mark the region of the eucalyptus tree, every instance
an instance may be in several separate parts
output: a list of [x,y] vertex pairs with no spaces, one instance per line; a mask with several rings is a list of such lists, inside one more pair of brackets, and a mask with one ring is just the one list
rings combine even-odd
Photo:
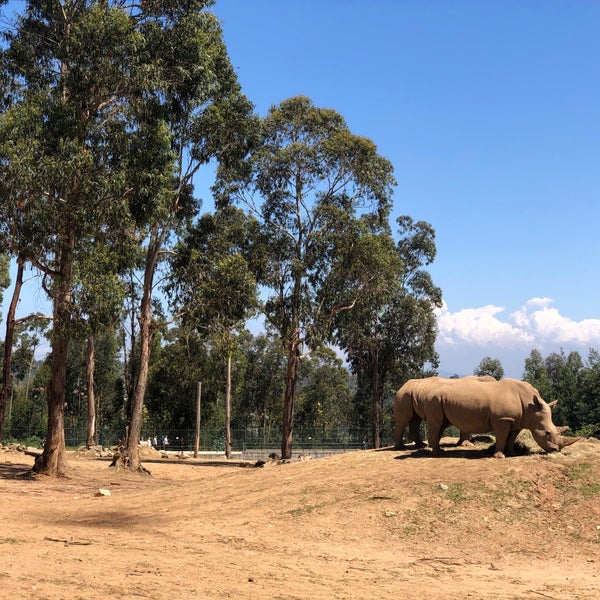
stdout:
[[52,374],[47,387],[48,425],[45,448],[34,469],[52,475],[65,474],[64,414],[66,365],[73,315],[73,265],[113,236],[122,236],[129,221],[128,203],[137,195],[127,184],[131,143],[157,137],[155,128],[148,137],[144,128],[130,126],[132,103],[148,85],[138,56],[143,40],[128,11],[117,2],[83,2],[29,1],[14,28],[3,32],[7,43],[2,62],[6,94],[10,99],[0,121],[0,156],[4,179],[1,209],[4,223],[13,235],[11,252],[31,263],[43,273],[43,287],[53,302],[52,355]]
[[435,233],[430,224],[421,221],[415,222],[408,215],[397,218],[398,240],[396,244],[387,232],[375,233],[368,230],[361,232],[348,256],[349,265],[341,271],[340,278],[346,277],[346,285],[352,285],[352,280],[364,280],[362,291],[352,312],[341,312],[334,323],[335,341],[346,354],[352,371],[356,374],[359,387],[369,386],[368,394],[363,390],[358,390],[357,399],[371,397],[370,407],[373,445],[379,448],[383,404],[388,388],[395,389],[406,379],[422,374],[427,363],[436,369],[438,360],[435,347],[437,329],[434,309],[441,304],[441,291],[433,282],[425,267],[432,263],[436,256]]
[[[154,188],[155,176],[145,174],[137,184],[142,188],[142,201],[131,207],[144,247],[141,278],[141,295],[137,313],[139,326],[138,339],[138,367],[134,380],[127,441],[124,448],[123,463],[134,469],[140,468],[137,445],[142,426],[143,406],[147,383],[152,335],[157,325],[153,312],[156,273],[177,230],[194,216],[200,204],[193,194],[193,182],[198,170],[212,159],[229,166],[236,164],[239,157],[244,156],[253,137],[255,119],[252,113],[252,106],[241,92],[234,70],[229,60],[218,21],[214,14],[204,9],[214,4],[213,0],[176,0],[142,2],[142,14],[147,13],[150,18],[143,24],[142,31],[148,41],[148,48],[155,60],[152,64],[152,76],[157,85],[142,98],[144,109],[160,127],[162,141],[169,141],[164,155],[169,154],[172,161],[169,181],[164,181],[157,192]],[[138,158],[143,166],[150,155],[160,165],[155,146],[144,146]]]
[[234,169],[224,166],[218,169],[216,195],[220,203],[241,202],[260,222],[264,233],[266,265],[259,281],[268,295],[264,311],[268,326],[276,331],[286,349],[287,361],[283,409],[281,454],[283,458],[291,458],[294,417],[294,409],[299,362],[306,352],[319,346],[327,337],[331,315],[353,304],[340,305],[333,294],[325,295],[329,303],[321,303],[319,296],[337,256],[336,251],[347,227],[360,217],[367,218],[385,228],[390,208],[391,190],[394,183],[392,163],[379,155],[374,142],[351,133],[343,117],[334,110],[315,107],[307,97],[297,96],[272,107],[261,121],[260,141],[250,153],[248,159]]
[[[24,265],[22,260],[18,260],[16,278],[12,296],[5,322],[5,335],[2,355],[3,357],[2,377],[0,383],[0,440],[2,439],[3,427],[6,408],[11,391],[12,383],[11,363],[16,323],[16,311],[23,280]],[[10,284],[9,269],[9,255],[2,254],[0,257],[0,301],[3,297],[2,291]]]
[[6,227],[17,226],[11,252],[34,264],[44,275],[44,287],[53,301],[52,376],[48,386],[48,432],[45,449],[35,468],[43,473],[60,474],[66,470],[64,447],[64,408],[65,366],[73,317],[73,266],[92,254],[94,248],[116,238],[122,248],[145,243],[145,260],[140,311],[140,359],[125,455],[132,469],[138,469],[137,440],[140,430],[152,330],[152,289],[159,256],[178,221],[194,213],[196,205],[191,193],[191,179],[200,164],[229,154],[243,145],[239,124],[251,108],[242,95],[229,62],[216,17],[204,9],[212,4],[211,0],[28,1],[14,28],[4,31],[6,46],[1,57],[5,110],[0,121],[0,161],[3,177],[0,212]]
[[189,228],[187,234],[176,248],[172,259],[171,282],[168,287],[172,308],[180,314],[180,318],[187,326],[206,333],[226,355],[225,427],[225,455],[231,458],[231,414],[232,358],[238,334],[244,330],[247,320],[255,315],[259,306],[256,279],[251,266],[251,252],[256,222],[234,207],[227,207],[212,214],[203,215],[197,223]]

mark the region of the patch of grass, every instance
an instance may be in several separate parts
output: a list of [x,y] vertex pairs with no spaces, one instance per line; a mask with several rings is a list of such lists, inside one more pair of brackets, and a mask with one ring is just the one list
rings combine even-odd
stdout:
[[567,474],[571,481],[575,481],[580,480],[584,478],[588,475],[592,465],[588,462],[584,462],[576,465],[573,465]]
[[468,500],[467,487],[465,483],[453,483],[448,485],[448,489],[446,491],[446,498],[456,503],[460,503],[464,502]]
[[569,490],[578,492],[585,497],[592,497],[600,494],[600,481],[596,480],[592,471],[592,464],[588,462],[583,462],[571,466],[567,471],[567,476],[568,482],[562,487]]
[[318,509],[326,505],[326,503],[322,503],[313,505],[309,504],[288,511],[288,514],[295,516],[300,516],[309,514]]
[[16,544],[17,542],[17,540],[13,538],[7,537],[5,538],[0,538],[0,544]]

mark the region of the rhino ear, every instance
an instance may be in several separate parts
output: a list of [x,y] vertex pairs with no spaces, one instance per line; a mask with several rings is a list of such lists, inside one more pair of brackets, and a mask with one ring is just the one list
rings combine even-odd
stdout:
[[538,396],[534,395],[533,398],[533,405],[535,410],[538,411],[542,410],[542,405]]
[[548,404],[549,407],[552,408],[557,405],[558,401],[559,400],[555,400],[549,403]]

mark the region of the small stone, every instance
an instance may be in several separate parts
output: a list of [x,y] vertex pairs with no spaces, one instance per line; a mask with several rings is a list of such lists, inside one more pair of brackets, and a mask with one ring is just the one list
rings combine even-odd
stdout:
[[111,492],[109,490],[100,488],[96,493],[95,495],[99,497],[102,496],[111,496]]

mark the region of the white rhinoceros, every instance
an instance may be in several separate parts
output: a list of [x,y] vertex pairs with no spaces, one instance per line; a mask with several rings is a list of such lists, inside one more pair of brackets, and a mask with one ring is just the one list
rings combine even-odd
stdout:
[[[484,376],[469,376],[462,378],[453,378],[433,377],[408,380],[397,392],[394,402],[394,419],[395,423],[394,434],[395,449],[404,449],[404,430],[408,424],[409,429],[408,436],[410,440],[414,442],[417,449],[425,446],[420,434],[420,425],[424,416],[415,410],[414,400],[426,396],[434,385],[447,384],[454,385],[463,381],[497,382],[494,377],[487,375]],[[471,434],[461,431],[457,445],[463,445],[468,442]]]
[[414,413],[427,422],[429,427],[429,444],[435,457],[440,455],[439,441],[445,428],[451,424],[467,433],[484,433],[492,431],[496,438],[496,457],[503,458],[505,451],[513,452],[515,439],[521,430],[529,429],[538,445],[548,452],[558,451],[578,439],[562,437],[565,428],[558,428],[553,424],[551,409],[557,402],[546,403],[536,389],[528,383],[513,379],[482,382],[470,377],[450,382],[434,378],[427,378],[419,385],[412,384],[403,386],[396,396],[400,421],[396,426],[404,428],[402,421],[406,419],[408,400],[412,403]]

